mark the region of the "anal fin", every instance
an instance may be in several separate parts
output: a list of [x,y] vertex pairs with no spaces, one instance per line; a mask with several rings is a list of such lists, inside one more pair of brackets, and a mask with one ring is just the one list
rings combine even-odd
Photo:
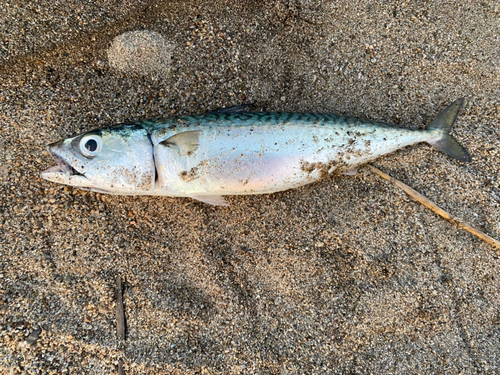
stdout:
[[202,196],[191,196],[190,198],[215,206],[229,206],[229,205],[223,196],[215,195],[206,195]]

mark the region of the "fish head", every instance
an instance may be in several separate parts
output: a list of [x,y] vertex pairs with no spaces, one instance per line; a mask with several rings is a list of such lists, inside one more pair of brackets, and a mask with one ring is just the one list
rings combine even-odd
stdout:
[[129,195],[151,194],[154,188],[155,176],[155,167],[153,155],[153,147],[147,131],[139,125],[121,125],[115,127],[95,130],[50,144],[47,149],[58,164],[40,173],[41,177],[49,181],[72,186],[86,190],[112,194]]

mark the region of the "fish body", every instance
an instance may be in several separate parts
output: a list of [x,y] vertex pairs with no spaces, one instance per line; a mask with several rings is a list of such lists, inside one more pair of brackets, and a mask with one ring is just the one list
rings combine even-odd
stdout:
[[129,195],[155,195],[177,197],[190,197],[210,204],[225,205],[224,195],[263,194],[291,189],[313,182],[334,173],[348,173],[358,166],[409,145],[426,142],[462,161],[469,161],[469,154],[448,134],[463,100],[458,100],[440,113],[427,129],[419,130],[398,127],[386,124],[331,114],[220,112],[155,120],[146,120],[93,131],[49,145],[49,151],[59,164],[41,173],[43,179],[103,193]]

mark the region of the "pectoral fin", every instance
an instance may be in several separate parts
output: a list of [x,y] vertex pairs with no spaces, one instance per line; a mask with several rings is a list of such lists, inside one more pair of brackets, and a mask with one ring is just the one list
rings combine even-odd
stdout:
[[191,198],[211,205],[218,206],[229,206],[229,205],[226,201],[223,196],[214,195],[212,196],[204,195],[206,196],[191,196]]
[[202,131],[186,131],[172,136],[161,142],[159,144],[165,147],[168,147],[174,150],[181,156],[190,156],[198,149],[199,145],[199,138]]

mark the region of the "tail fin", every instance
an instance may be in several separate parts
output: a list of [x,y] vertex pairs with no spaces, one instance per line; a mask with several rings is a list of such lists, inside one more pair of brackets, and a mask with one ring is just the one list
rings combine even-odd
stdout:
[[450,134],[452,126],[456,119],[459,111],[465,99],[461,98],[454,102],[441,112],[437,116],[430,124],[427,128],[429,130],[440,130],[442,134],[440,138],[428,142],[428,143],[450,156],[464,162],[470,162],[471,158],[467,150],[456,141]]

